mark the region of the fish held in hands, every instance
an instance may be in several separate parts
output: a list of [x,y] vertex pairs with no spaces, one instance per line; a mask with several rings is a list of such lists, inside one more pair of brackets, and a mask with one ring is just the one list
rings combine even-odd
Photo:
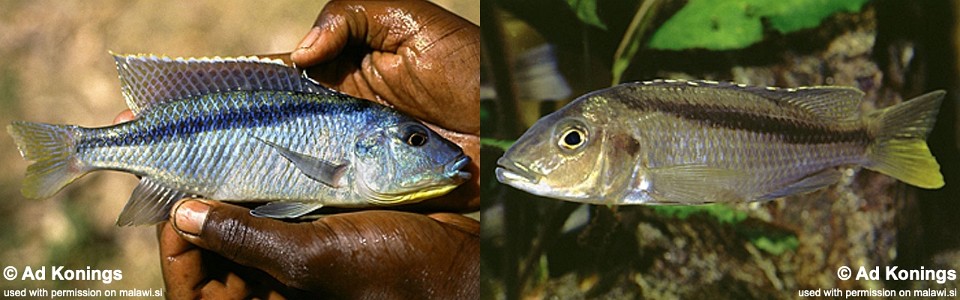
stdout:
[[470,162],[460,147],[445,139],[415,119],[373,102],[355,98],[323,87],[280,61],[253,57],[223,58],[173,58],[141,55],[115,55],[123,94],[136,119],[130,122],[96,128],[17,121],[6,127],[25,159],[35,162],[29,166],[21,191],[26,198],[49,198],[69,183],[89,172],[99,170],[117,170],[140,175],[142,179],[117,221],[118,225],[153,224],[167,219],[172,205],[182,197],[195,196],[216,200],[270,202],[251,211],[256,216],[279,218],[299,217],[323,206],[365,207],[415,202],[445,194],[471,177],[463,168]]
[[649,204],[689,204],[761,201],[810,192],[832,185],[840,179],[842,167],[859,166],[882,173],[917,187],[935,189],[945,185],[938,165],[924,140],[934,124],[945,91],[935,91],[887,108],[864,114],[860,114],[862,91],[847,87],[806,87],[785,89],[703,81],[658,80],[624,84],[584,95],[563,108],[539,120],[498,160],[497,179],[501,182],[536,195],[577,202],[612,205]]

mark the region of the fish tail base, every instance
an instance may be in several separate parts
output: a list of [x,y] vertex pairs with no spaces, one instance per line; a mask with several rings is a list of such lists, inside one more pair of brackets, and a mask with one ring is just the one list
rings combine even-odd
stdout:
[[19,149],[22,156],[27,160],[35,162],[28,167],[21,191],[25,197],[33,199],[41,199],[51,197],[61,189],[87,172],[77,157],[74,146],[80,134],[80,128],[76,126],[64,125],[56,125],[27,122],[15,122],[7,126],[7,131],[13,138]]
[[935,91],[880,111],[870,116],[877,120],[878,129],[875,142],[868,148],[867,157],[869,162],[865,167],[890,176],[911,185],[928,189],[936,189],[942,187],[944,183],[939,164],[933,156],[925,140],[935,122],[944,93],[943,91]]

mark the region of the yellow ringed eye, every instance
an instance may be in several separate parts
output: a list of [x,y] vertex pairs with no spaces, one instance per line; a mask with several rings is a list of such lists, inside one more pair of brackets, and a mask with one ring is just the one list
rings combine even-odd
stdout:
[[417,132],[413,132],[408,136],[406,140],[407,144],[408,144],[415,147],[419,147],[425,145],[427,140],[427,136],[425,134]]
[[578,148],[584,144],[586,136],[586,133],[582,130],[578,128],[569,128],[562,133],[559,141],[559,145],[564,148],[572,150]]

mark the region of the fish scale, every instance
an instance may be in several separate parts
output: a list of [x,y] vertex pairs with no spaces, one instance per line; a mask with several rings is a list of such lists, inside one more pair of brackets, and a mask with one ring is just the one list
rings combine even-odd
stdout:
[[[794,140],[827,141],[831,139],[805,136],[787,138],[783,136],[798,133],[786,132],[775,134],[718,128],[698,122],[666,116],[658,119],[671,125],[649,122],[641,125],[633,124],[633,128],[644,128],[633,134],[642,140],[669,140],[675,143],[653,147],[648,153],[650,162],[659,162],[645,167],[658,168],[682,165],[701,165],[748,173],[753,175],[734,182],[736,190],[751,191],[741,196],[750,199],[767,200],[769,195],[817,171],[833,166],[862,163],[864,150],[868,145],[864,143],[857,143],[863,138],[856,138],[856,142],[822,142],[814,144],[800,143],[783,143],[783,140]],[[781,168],[789,164],[793,168]],[[673,138],[663,138],[666,134]]]
[[859,105],[864,93],[849,87],[809,87],[791,88],[753,87],[740,84],[703,81],[659,80],[624,84],[586,94],[538,121],[498,160],[497,180],[534,194],[571,201],[611,205],[624,204],[686,204],[761,201],[818,190],[838,182],[841,168],[860,166],[886,174],[912,185],[924,188],[940,188],[944,183],[939,167],[924,141],[935,121],[944,92],[935,91],[897,105],[865,114],[860,114]]
[[251,211],[255,216],[281,218],[299,217],[323,206],[368,207],[414,202],[444,194],[469,178],[470,174],[462,170],[470,161],[458,146],[440,136],[415,119],[373,102],[354,98],[320,86],[300,72],[277,61],[253,57],[188,59],[138,55],[115,56],[123,95],[136,120],[102,128],[15,122],[7,127],[26,160],[36,161],[28,167],[22,191],[27,198],[47,198],[87,172],[106,169],[123,171],[142,176],[141,181],[118,219],[118,225],[152,224],[166,219],[173,203],[183,197],[193,195],[214,200],[268,202]]
[[[247,97],[246,93],[234,92],[185,100],[156,111],[156,115],[142,116],[143,124],[139,124],[140,120],[133,121],[131,129],[122,136],[141,136],[136,140],[123,138],[107,139],[103,142],[106,146],[77,152],[81,159],[94,168],[109,168],[122,170],[141,175],[159,173],[158,177],[170,177],[171,188],[198,195],[212,195],[219,189],[235,186],[265,186],[256,193],[245,194],[228,191],[223,193],[234,195],[239,199],[289,200],[272,198],[281,194],[270,187],[288,188],[288,186],[252,181],[237,181],[226,187],[216,180],[228,173],[241,172],[249,167],[254,169],[269,166],[284,166],[255,177],[272,179],[280,177],[298,178],[299,170],[288,164],[281,164],[282,157],[270,155],[270,160],[259,161],[260,165],[250,166],[211,148],[217,146],[245,149],[251,153],[268,152],[258,141],[249,138],[262,134],[266,136],[286,136],[279,129],[284,126],[282,122],[285,117],[302,117],[312,123],[299,128],[306,130],[331,127],[323,119],[332,118],[342,118],[345,123],[364,125],[343,114],[351,109],[345,109],[309,116],[294,116],[295,110],[283,116],[272,110],[277,103],[306,102],[307,95],[284,92],[256,92],[258,101],[230,102],[223,99],[233,97]],[[321,183],[311,180],[298,180],[296,193],[287,197],[297,199],[309,195],[316,195],[325,188]],[[302,143],[293,151],[304,151],[308,148],[317,150],[303,153],[317,157],[324,157],[344,151],[332,151],[337,147],[319,147],[320,139],[309,139],[310,143]],[[113,146],[131,146],[127,153],[151,153],[146,156],[135,155],[101,163]],[[236,128],[224,129],[221,122],[212,122],[215,115],[222,115],[224,111],[238,111],[235,117],[247,124],[231,124]],[[362,128],[337,126],[340,134],[351,136]],[[197,110],[188,123],[178,118],[176,114]],[[193,155],[174,156],[180,148]],[[350,143],[339,143],[335,146],[350,147]],[[226,164],[223,168],[212,167],[216,163]],[[255,109],[256,104],[264,104],[262,110]],[[347,195],[321,194],[325,196],[338,196],[342,198]],[[100,135],[92,134],[90,139],[98,139]],[[187,182],[179,182],[184,178],[194,178]],[[202,105],[208,101],[219,105]],[[267,98],[274,102],[270,105],[266,105]],[[244,106],[234,107],[242,102]]]

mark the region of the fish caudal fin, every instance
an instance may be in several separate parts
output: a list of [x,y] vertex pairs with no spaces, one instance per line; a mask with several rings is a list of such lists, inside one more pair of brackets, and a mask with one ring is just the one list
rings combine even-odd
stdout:
[[51,197],[62,188],[87,172],[82,166],[73,149],[76,141],[79,137],[80,128],[76,126],[47,124],[26,122],[15,122],[7,126],[7,131],[13,138],[19,149],[21,154],[27,161],[36,161],[28,167],[21,191],[26,198],[39,199]]
[[934,125],[939,108],[945,92],[941,90],[928,93],[897,105],[872,113],[868,122],[877,128],[875,142],[868,148],[867,157],[869,161],[864,167],[890,176],[911,185],[923,188],[934,189],[942,187],[944,182],[939,165],[931,153],[925,140]]

